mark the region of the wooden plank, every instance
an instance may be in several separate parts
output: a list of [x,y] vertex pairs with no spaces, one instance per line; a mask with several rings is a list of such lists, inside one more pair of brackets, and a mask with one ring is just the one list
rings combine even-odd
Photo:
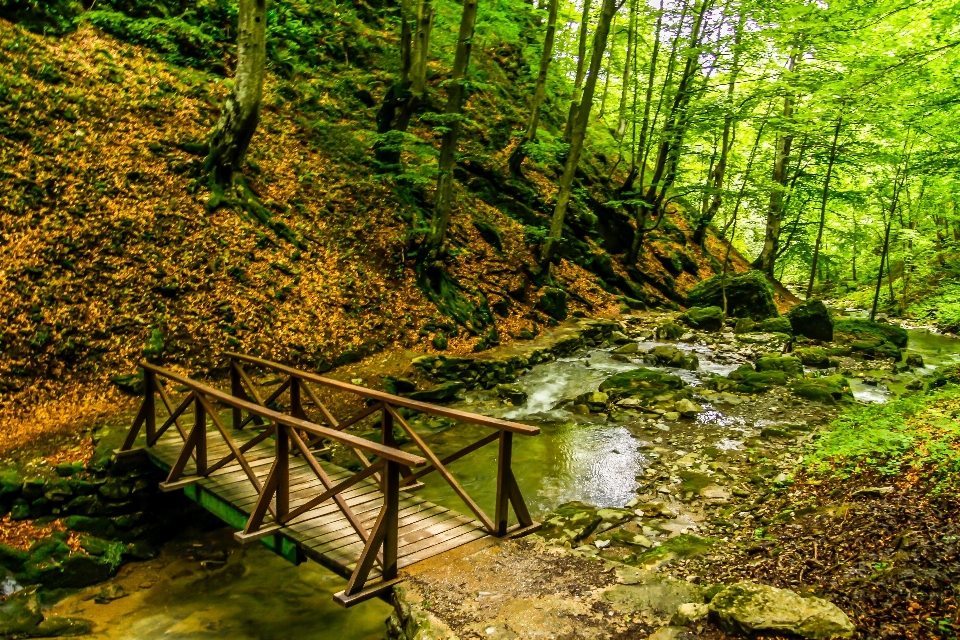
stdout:
[[489,536],[489,533],[478,529],[471,532],[467,532],[455,538],[451,538],[437,545],[412,553],[402,556],[398,563],[400,568],[408,567],[423,560],[427,559],[485,537]]
[[[448,528],[438,524],[435,535],[411,544],[402,546],[403,557],[411,556],[419,552],[423,552],[434,546],[439,546],[445,542],[463,537],[466,542],[486,536],[488,532],[468,524],[462,524],[457,527]],[[351,558],[357,556],[362,545],[358,540],[356,543],[342,547],[332,552],[322,552],[322,555],[335,562],[349,562]]]
[[[309,547],[320,553],[329,553],[346,544],[351,544],[356,541],[357,537],[351,535],[352,531],[341,528],[331,531],[332,526],[324,528],[324,534],[318,537],[302,540],[301,544]],[[412,533],[418,526],[422,528],[438,521],[438,519],[448,518],[449,510],[445,513],[425,513],[414,511],[409,508],[405,510],[402,508],[400,517],[401,529],[406,533]],[[372,526],[379,512],[379,506],[375,509],[367,512],[368,517],[364,523]]]

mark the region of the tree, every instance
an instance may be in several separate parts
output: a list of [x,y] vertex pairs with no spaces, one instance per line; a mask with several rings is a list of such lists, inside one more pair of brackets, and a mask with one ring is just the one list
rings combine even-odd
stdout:
[[589,74],[586,79],[581,102],[574,119],[571,141],[559,187],[556,203],[552,217],[548,236],[541,249],[540,262],[546,266],[552,259],[558,243],[561,239],[565,217],[572,191],[574,179],[583,147],[598,76],[602,64],[611,22],[616,11],[616,0],[604,0],[594,38]]
[[626,130],[626,124],[627,99],[631,81],[631,76],[634,53],[634,43],[636,32],[636,27],[638,7],[638,0],[631,0],[630,10],[630,15],[628,25],[628,36],[622,83],[621,95],[619,107],[619,122],[617,131],[617,135],[622,138]]
[[412,22],[410,0],[401,0],[401,29],[399,46],[400,71],[399,78],[386,93],[383,104],[377,114],[377,138],[373,148],[379,171],[393,171],[399,168],[404,134],[408,128],[413,114],[419,104],[425,89],[430,40],[433,21],[433,0],[418,0],[415,18]]
[[[784,196],[788,179],[788,169],[793,137],[792,122],[795,97],[788,86],[783,102],[782,123],[775,158],[772,179],[774,184],[770,193],[763,248],[753,266],[763,271],[772,279],[774,278],[774,267],[777,254],[782,220]],[[796,51],[790,55],[786,68],[787,75],[794,73],[798,55]]]
[[573,95],[570,105],[564,133],[564,140],[569,143],[571,142],[577,114],[581,104],[581,92],[585,76],[589,22],[591,7],[591,0],[582,0],[583,4],[579,29],[576,72],[575,74]]
[[546,85],[549,68],[553,55],[559,0],[549,0],[548,17],[539,70],[528,123],[522,138],[513,151],[508,161],[508,168],[512,174],[519,174],[523,160],[526,156],[525,145],[535,141],[540,118],[541,109],[546,92]]
[[[221,115],[210,137],[209,149],[204,168],[209,177],[211,195],[207,206],[215,210],[225,199],[225,190],[233,188],[236,176],[241,173],[249,146],[258,126],[262,104],[266,57],[266,0],[240,0],[239,9],[237,61],[233,89],[226,98]],[[247,197],[245,192],[240,198]]]
[[445,129],[442,137],[438,168],[439,175],[436,193],[434,212],[426,242],[429,256],[436,257],[441,253],[451,212],[453,196],[453,168],[459,133],[465,92],[464,82],[468,68],[477,14],[478,0],[464,0],[453,68],[448,86],[448,98],[444,113],[444,121]]
[[718,213],[722,205],[724,182],[728,160],[735,141],[734,136],[735,113],[733,109],[733,103],[738,75],[741,67],[740,60],[742,53],[742,42],[744,26],[746,19],[746,12],[741,9],[734,37],[732,64],[727,88],[724,117],[721,138],[719,156],[711,172],[713,195],[707,208],[701,217],[695,229],[693,237],[694,242],[702,247],[706,239],[706,233],[709,226]]
[[829,192],[830,183],[836,158],[838,145],[838,141],[842,125],[843,115],[842,110],[840,115],[839,115],[834,129],[834,133],[827,170],[824,183],[817,237],[815,243],[810,275],[806,296],[808,299],[812,296],[815,277],[817,272],[821,242],[822,242],[826,216],[826,209]]

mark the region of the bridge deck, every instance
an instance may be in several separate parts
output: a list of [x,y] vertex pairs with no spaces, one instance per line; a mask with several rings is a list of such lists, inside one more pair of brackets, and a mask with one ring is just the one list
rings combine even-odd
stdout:
[[[349,579],[364,547],[363,542],[331,499],[296,518],[264,543],[292,561],[311,559]],[[480,522],[402,491],[400,495],[398,565],[402,568],[490,535]],[[186,488],[188,494],[235,528],[242,529],[259,496],[236,460]],[[383,505],[384,498],[377,481],[367,479],[345,491],[343,496],[369,533]],[[290,459],[290,509],[294,508],[323,492],[323,487],[302,456]],[[147,452],[151,459],[165,470],[172,467],[183,447],[183,439],[171,428]],[[245,459],[263,484],[275,458],[274,441],[269,438],[246,451]],[[212,460],[229,455],[228,446],[217,437],[214,429],[208,428],[209,440],[208,451]],[[350,476],[353,472],[322,461],[321,465],[335,483]],[[257,430],[249,429],[230,433],[237,445],[242,446],[258,434]],[[192,475],[196,470],[191,460],[184,475]],[[379,571],[373,570],[369,579],[379,577]],[[269,515],[263,524],[272,524]]]

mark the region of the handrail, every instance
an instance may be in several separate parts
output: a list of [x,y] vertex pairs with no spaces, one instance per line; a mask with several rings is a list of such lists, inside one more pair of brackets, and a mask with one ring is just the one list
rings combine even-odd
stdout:
[[417,467],[428,463],[425,458],[339,431],[318,425],[312,422],[283,414],[225,393],[216,389],[190,379],[158,366],[142,362],[141,368],[181,384],[224,405],[242,410],[282,425],[299,429],[312,435],[330,439],[354,448],[369,452],[382,458],[408,466]]
[[342,391],[348,392],[373,400],[463,422],[524,435],[539,435],[540,428],[532,426],[434,405],[323,377],[317,374],[306,372],[278,363],[247,355],[230,352],[225,352],[225,357],[243,361]]

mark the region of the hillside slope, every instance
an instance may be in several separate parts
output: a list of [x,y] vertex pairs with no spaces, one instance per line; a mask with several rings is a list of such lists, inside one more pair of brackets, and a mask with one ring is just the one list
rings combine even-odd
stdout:
[[[521,54],[493,45],[475,48],[475,64],[489,87],[474,94],[468,107],[451,235],[455,250],[447,269],[453,278],[438,285],[421,278],[408,254],[417,217],[422,215],[433,186],[405,186],[372,171],[370,150],[375,132],[376,102],[392,79],[376,57],[390,58],[386,49],[360,69],[347,60],[331,60],[331,75],[289,78],[270,74],[261,125],[252,147],[248,173],[267,210],[298,239],[300,249],[264,225],[230,210],[205,211],[206,191],[195,180],[201,159],[191,153],[214,124],[225,86],[216,71],[176,65],[151,50],[118,40],[88,23],[61,37],[43,37],[0,19],[0,318],[0,391],[8,408],[78,381],[103,384],[114,374],[130,372],[144,356],[202,375],[217,369],[217,353],[232,348],[323,370],[391,346],[434,351],[432,339],[442,332],[454,353],[511,340],[556,321],[536,308],[541,293],[532,278],[535,238],[550,214],[558,165],[527,163],[525,180],[507,179],[504,167],[512,130],[521,126],[525,104]],[[555,272],[556,284],[567,291],[570,311],[594,315],[615,314],[621,294],[649,305],[683,302],[683,291],[713,272],[716,262],[692,246],[683,212],[674,211],[650,237],[639,268],[628,273],[610,255],[622,252],[634,231],[625,213],[607,206],[617,182],[608,158],[585,157],[564,258]],[[389,42],[391,36],[357,20],[344,22],[366,38]],[[426,112],[443,104],[442,71],[437,67]],[[471,307],[469,328],[454,319],[451,298]],[[558,105],[551,105],[544,126],[562,127]],[[437,133],[422,127],[414,132],[429,147]],[[707,245],[720,256],[720,242],[711,237]],[[408,162],[422,172],[430,162]]]

